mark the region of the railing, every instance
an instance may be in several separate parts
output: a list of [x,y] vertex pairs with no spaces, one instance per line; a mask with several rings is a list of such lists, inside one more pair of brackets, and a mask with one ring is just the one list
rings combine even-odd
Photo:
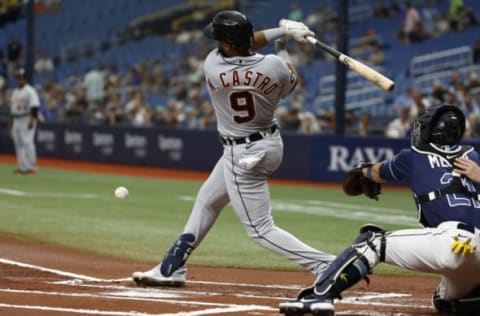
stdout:
[[410,65],[410,75],[417,76],[428,73],[435,72],[447,69],[457,68],[463,66],[473,64],[473,52],[471,47],[467,46],[463,46],[461,47],[445,50],[412,58]]

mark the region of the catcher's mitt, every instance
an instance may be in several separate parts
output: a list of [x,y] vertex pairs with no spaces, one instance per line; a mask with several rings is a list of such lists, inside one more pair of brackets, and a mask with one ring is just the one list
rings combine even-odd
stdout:
[[362,168],[374,165],[370,163],[363,163],[348,172],[343,183],[343,188],[344,192],[348,195],[354,196],[358,195],[363,194],[372,199],[378,200],[378,196],[381,192],[382,187],[380,183],[375,182],[369,179],[362,174]]

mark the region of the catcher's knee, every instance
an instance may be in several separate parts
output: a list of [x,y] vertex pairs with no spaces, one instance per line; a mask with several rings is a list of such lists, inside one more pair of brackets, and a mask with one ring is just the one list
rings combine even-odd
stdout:
[[385,262],[386,246],[386,239],[385,237],[386,231],[380,227],[372,224],[368,224],[362,226],[360,230],[360,234],[355,240],[352,246],[357,252],[361,253],[368,261],[371,269],[375,266],[380,262]]

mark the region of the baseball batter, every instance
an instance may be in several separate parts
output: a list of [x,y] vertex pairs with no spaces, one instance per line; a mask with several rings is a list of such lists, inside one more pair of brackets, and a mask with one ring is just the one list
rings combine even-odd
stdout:
[[38,110],[40,105],[39,96],[33,87],[27,82],[24,68],[16,70],[15,75],[17,86],[13,91],[11,96],[10,109],[11,118],[10,121],[10,129],[15,148],[18,165],[17,174],[33,174],[37,171],[36,154],[36,150],[34,140],[37,121]]
[[378,227],[370,225],[362,228],[361,233],[352,246],[346,249],[330,266],[311,288],[306,289],[294,300],[280,304],[280,312],[290,315],[298,315],[309,314],[331,316],[335,311],[332,299],[339,298],[341,292],[367,276],[380,261],[415,271],[441,274],[442,278],[433,296],[432,302],[435,309],[443,313],[478,315],[480,308],[480,233],[480,171],[471,167],[480,164],[479,154],[473,147],[458,145],[465,131],[465,116],[459,108],[451,105],[435,105],[426,110],[417,120],[414,125],[411,148],[402,150],[393,159],[362,168],[361,173],[366,177],[378,183],[389,181],[394,183],[403,180],[407,181],[412,190],[419,214],[419,221],[425,228],[407,229],[388,232]]
[[[192,212],[182,234],[164,257],[160,264],[148,272],[135,272],[132,277],[138,285],[183,285],[185,281],[185,263],[194,248],[198,246],[215,222],[222,209],[230,202],[247,232],[248,236],[264,247],[283,256],[304,267],[316,275],[320,274],[334,257],[308,246],[289,233],[275,226],[272,217],[267,177],[278,168],[282,160],[283,146],[281,135],[275,117],[275,110],[280,99],[289,95],[296,85],[297,75],[287,53],[285,37],[292,37],[297,40],[304,40],[305,36],[314,34],[305,26],[294,28],[281,27],[254,33],[252,25],[246,16],[236,11],[227,10],[217,13],[205,30],[206,35],[218,41],[218,48],[213,49],[206,58],[204,65],[205,78],[209,93],[216,115],[219,138],[224,147],[223,154],[206,181],[199,190]],[[263,55],[251,51],[262,47],[276,39],[276,54]]]

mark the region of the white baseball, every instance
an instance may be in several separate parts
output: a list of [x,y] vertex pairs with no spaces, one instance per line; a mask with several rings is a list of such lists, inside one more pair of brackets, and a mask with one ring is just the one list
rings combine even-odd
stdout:
[[123,186],[120,186],[116,188],[114,192],[116,198],[119,199],[123,199],[127,198],[128,194],[129,193],[127,188]]

